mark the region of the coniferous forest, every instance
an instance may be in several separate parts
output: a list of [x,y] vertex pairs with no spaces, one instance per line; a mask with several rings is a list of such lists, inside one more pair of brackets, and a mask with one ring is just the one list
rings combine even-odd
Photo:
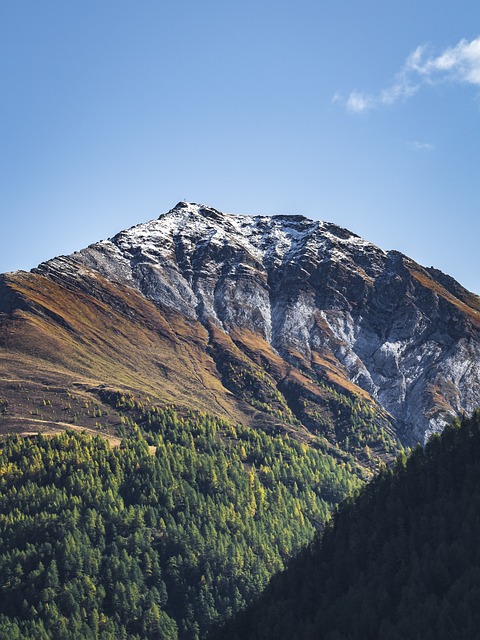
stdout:
[[394,470],[385,470],[360,492],[358,496],[343,503],[327,526],[323,536],[319,536],[291,562],[287,570],[276,576],[255,604],[216,634],[211,634],[210,639],[253,640],[368,640],[442,640],[479,638],[480,624],[480,549],[478,538],[480,527],[480,413],[476,412],[471,419],[457,420],[440,435],[432,437],[425,448],[418,447],[408,459],[401,455]]
[[280,434],[260,432],[204,415],[178,415],[174,410],[152,407],[141,416],[145,430],[126,417],[122,445],[113,449],[105,439],[71,431],[56,436],[8,437],[0,446],[0,637],[12,640],[127,639],[197,639],[211,626],[235,614],[263,590],[272,575],[283,568],[285,561],[311,540],[316,529],[324,524],[332,507],[364,481],[363,470],[352,460],[337,458]]
[[302,444],[283,433],[263,432],[201,414],[180,415],[172,408],[151,407],[138,416],[143,428],[127,416],[124,421],[122,445],[112,448],[106,439],[71,430],[57,436],[7,437],[0,446],[0,637],[10,640],[130,639],[193,640],[208,636],[210,640],[318,640],[475,638],[480,624],[480,556],[477,537],[480,526],[480,413],[453,424],[407,457],[401,454],[394,469],[385,468],[366,486],[364,471],[351,459]]

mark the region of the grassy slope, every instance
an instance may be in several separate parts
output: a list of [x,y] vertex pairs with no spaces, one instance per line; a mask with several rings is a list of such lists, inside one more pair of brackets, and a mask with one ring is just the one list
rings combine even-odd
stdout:
[[283,430],[303,442],[316,444],[319,437],[325,446],[337,450],[339,455],[352,454],[368,468],[375,468],[381,459],[391,459],[398,450],[390,418],[363,390],[348,382],[340,364],[326,354],[314,353],[310,361],[295,353],[296,368],[281,359],[261,337],[246,331],[236,331],[230,336],[214,326],[205,327],[170,310],[159,308],[132,289],[114,284],[86,269],[74,279],[68,278],[58,282],[38,274],[21,272],[3,276],[0,291],[0,429],[3,433],[42,430],[63,430],[66,423],[113,433],[121,417],[102,397],[103,389],[117,390],[164,405],[173,404],[181,410],[205,411],[243,424],[269,430]]

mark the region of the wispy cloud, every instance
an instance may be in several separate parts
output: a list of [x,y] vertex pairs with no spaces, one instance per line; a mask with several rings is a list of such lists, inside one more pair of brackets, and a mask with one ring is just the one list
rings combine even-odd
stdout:
[[409,141],[408,143],[407,141],[407,146],[411,149],[415,151],[431,151],[435,149],[435,146],[432,144],[427,142],[413,141]]
[[431,55],[428,48],[424,46],[417,47],[408,57],[403,66],[396,75],[391,86],[373,94],[355,90],[350,93],[346,99],[342,99],[338,94],[334,97],[334,101],[341,101],[349,111],[357,113],[364,113],[376,108],[393,104],[411,97],[424,85],[447,81],[480,86],[480,36],[472,41],[462,40],[454,46],[446,49],[438,55]]

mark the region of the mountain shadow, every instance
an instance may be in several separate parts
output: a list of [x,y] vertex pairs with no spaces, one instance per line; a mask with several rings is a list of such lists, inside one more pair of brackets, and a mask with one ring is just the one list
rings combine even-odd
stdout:
[[476,412],[471,419],[456,420],[439,436],[434,436],[424,448],[418,447],[408,459],[401,458],[393,471],[385,470],[359,493],[357,497],[342,504],[322,535],[290,563],[286,571],[273,578],[265,593],[246,611],[221,630],[209,636],[209,640],[277,640],[281,639],[298,640],[444,640],[477,638],[480,625],[480,554],[478,540],[480,529],[480,412]]

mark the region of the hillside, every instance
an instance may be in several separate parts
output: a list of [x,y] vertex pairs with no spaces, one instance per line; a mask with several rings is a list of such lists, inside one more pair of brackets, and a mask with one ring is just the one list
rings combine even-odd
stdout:
[[[56,257],[28,273],[22,271],[0,275],[0,434],[29,438],[5,440],[0,449],[1,509],[4,629],[20,638],[95,637],[113,637],[154,638],[158,624],[167,637],[195,640],[214,623],[224,620],[256,598],[269,580],[322,528],[332,508],[410,446],[442,428],[450,418],[480,405],[480,300],[449,277],[393,251],[387,252],[333,224],[294,216],[245,216],[226,214],[202,205],[180,203],[169,212],[67,256]],[[98,544],[104,551],[105,559],[93,562]],[[128,585],[128,593],[117,593],[116,583]],[[122,568],[109,566],[120,553]]]
[[[363,470],[353,459],[338,459],[326,451],[302,444],[280,432],[272,435],[205,415],[179,416],[172,408],[162,409],[153,405],[139,407],[130,396],[112,398],[123,418],[121,447],[111,448],[105,439],[69,430],[57,436],[8,437],[0,446],[0,637],[10,640],[155,640],[197,640],[210,625],[233,615],[260,593],[273,573],[283,569],[285,561],[300,550],[324,523],[334,505],[365,481]],[[145,427],[142,431],[134,422],[133,417]]]
[[259,429],[279,429],[307,445],[320,441],[339,453],[354,455],[366,469],[375,470],[380,462],[393,459],[402,444],[421,442],[456,415],[471,412],[480,401],[480,300],[453,280],[433,269],[426,269],[395,251],[386,252],[332,223],[310,221],[300,216],[255,217],[225,214],[201,205],[180,203],[168,213],[73,254],[52,259],[32,271],[0,275],[0,428],[3,433],[59,432],[68,424],[114,435],[121,416],[105,398],[117,391],[165,406],[173,403],[180,411],[202,411]]
[[480,614],[478,605],[480,566],[478,539],[480,528],[480,413],[476,412],[472,418],[454,422],[439,436],[434,436],[423,449],[417,448],[408,460],[402,459],[393,471],[386,470],[362,491],[358,497],[343,504],[324,533],[292,562],[285,572],[275,577],[262,597],[245,613],[210,639],[250,640],[288,638],[299,640],[364,640],[368,639],[469,640],[478,637]]

